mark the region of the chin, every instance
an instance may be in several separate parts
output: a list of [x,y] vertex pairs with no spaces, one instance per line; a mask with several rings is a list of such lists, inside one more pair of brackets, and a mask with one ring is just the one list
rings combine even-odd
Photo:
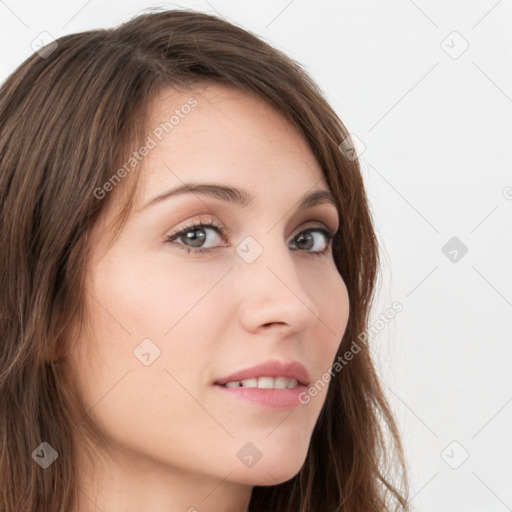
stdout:
[[291,479],[297,475],[301,469],[304,463],[305,457],[297,457],[297,451],[288,457],[275,457],[266,461],[262,458],[258,463],[251,468],[237,470],[237,475],[235,478],[242,483],[255,486],[269,486],[281,484]]

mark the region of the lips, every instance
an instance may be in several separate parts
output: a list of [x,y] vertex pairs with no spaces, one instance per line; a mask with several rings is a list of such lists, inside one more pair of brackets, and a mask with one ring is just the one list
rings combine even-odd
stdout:
[[276,360],[269,360],[258,365],[239,371],[216,381],[215,384],[222,386],[229,382],[240,381],[253,378],[266,377],[285,377],[289,379],[296,379],[300,385],[308,386],[311,380],[310,376],[306,368],[300,363],[295,361],[283,362]]

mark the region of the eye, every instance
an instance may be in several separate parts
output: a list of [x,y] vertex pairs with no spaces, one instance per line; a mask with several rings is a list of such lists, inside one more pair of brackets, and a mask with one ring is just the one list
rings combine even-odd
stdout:
[[[178,231],[170,235],[166,238],[166,242],[175,244],[181,249],[188,252],[201,253],[208,253],[215,249],[223,246],[227,248],[230,244],[219,245],[217,239],[224,239],[232,233],[228,228],[211,220],[205,222],[201,221],[187,225]],[[291,243],[291,250],[299,250],[315,256],[321,256],[328,253],[336,233],[324,227],[312,227],[310,228],[301,230],[294,235]],[[208,236],[208,232],[213,232],[213,235]]]
[[329,250],[336,233],[321,227],[313,227],[299,232],[295,235],[293,244],[294,244],[293,250],[303,250],[312,255],[317,256],[325,255]]
[[[220,224],[216,224],[212,219],[207,222],[200,221],[197,223],[193,223],[186,226],[177,232],[170,235],[166,240],[166,242],[177,243],[174,241],[182,239],[185,243],[179,242],[177,245],[182,249],[188,252],[205,253],[210,252],[211,248],[219,247],[215,243],[215,236],[207,237],[207,232],[210,231],[215,232],[217,236],[224,237],[229,231],[226,227]],[[205,247],[203,244],[207,239],[209,240],[213,237],[213,245]]]

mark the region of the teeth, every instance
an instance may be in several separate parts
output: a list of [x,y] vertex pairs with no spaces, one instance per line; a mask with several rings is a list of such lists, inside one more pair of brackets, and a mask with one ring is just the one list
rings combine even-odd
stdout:
[[241,382],[241,386],[244,387],[258,387],[258,379],[256,378],[252,378],[250,379],[246,379],[242,381]]
[[255,388],[268,389],[272,388],[277,389],[294,388],[298,386],[298,381],[295,379],[289,379],[285,377],[271,378],[273,377],[261,377],[257,378],[246,379],[241,381],[234,381],[226,383],[224,387],[234,388],[238,387]]

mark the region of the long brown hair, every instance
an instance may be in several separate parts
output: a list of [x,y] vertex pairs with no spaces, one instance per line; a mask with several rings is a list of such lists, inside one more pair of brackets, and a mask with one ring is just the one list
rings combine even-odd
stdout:
[[[94,30],[62,37],[42,55],[32,54],[0,87],[0,512],[73,511],[78,499],[78,474],[72,432],[79,425],[101,441],[60,358],[73,321],[86,328],[84,275],[90,247],[87,237],[110,197],[98,198],[94,191],[105,184],[147,137],[147,120],[151,99],[165,87],[188,89],[207,83],[230,85],[258,96],[291,122],[307,140],[336,199],[341,227],[332,249],[337,267],[349,291],[350,318],[337,355],[345,353],[358,335],[366,330],[379,268],[378,246],[357,159],[340,150],[340,144],[350,144],[347,130],[302,67],[243,28],[210,15],[182,9],[142,14],[114,29]],[[375,371],[367,346],[361,343],[359,352],[330,382],[329,392],[312,436],[305,464],[296,476],[280,485],[253,488],[250,512],[377,512],[408,509],[406,466],[397,427]],[[46,441],[59,455],[46,470],[34,462],[33,451]],[[118,224],[121,228],[132,207],[133,193],[129,193]],[[130,191],[137,190],[134,171]]]

